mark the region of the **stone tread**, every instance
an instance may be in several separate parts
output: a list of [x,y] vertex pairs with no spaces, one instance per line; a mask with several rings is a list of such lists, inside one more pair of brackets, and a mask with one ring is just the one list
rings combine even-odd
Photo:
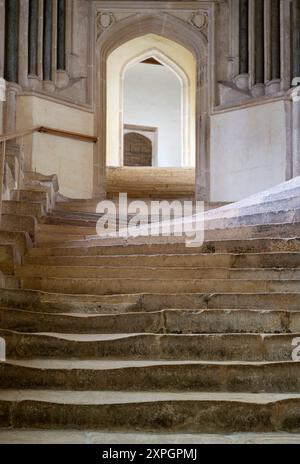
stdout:
[[260,404],[267,404],[290,400],[291,399],[299,401],[300,407],[300,393],[275,394],[263,393],[243,393],[211,392],[207,393],[203,392],[129,392],[118,391],[116,392],[96,391],[81,392],[69,391],[35,390],[6,390],[4,389],[0,391],[0,401],[16,402],[29,401],[38,401],[62,404],[76,404],[80,405],[91,404],[115,404],[138,403],[145,403],[171,401],[178,401],[183,402],[187,401],[210,402],[236,402]]
[[48,429],[49,430],[16,430],[0,431],[0,444],[102,444],[107,445],[108,443],[113,444],[159,444],[163,443],[168,444],[231,444],[235,445],[244,444],[300,444],[300,434],[294,433],[282,433],[284,432],[266,433],[262,432],[258,433],[213,434],[181,433],[129,433],[122,433],[102,432],[91,430],[66,430],[60,431]]
[[114,370],[130,368],[155,367],[158,366],[181,366],[185,365],[202,366],[206,367],[213,366],[222,366],[227,367],[234,366],[257,367],[277,367],[285,366],[293,368],[295,364],[293,360],[287,361],[271,361],[267,362],[263,361],[250,362],[242,361],[213,361],[173,360],[88,360],[49,359],[43,359],[17,360],[11,359],[7,359],[6,362],[0,362],[0,366],[10,365],[11,366],[45,370],[48,369],[52,370],[57,369],[73,370],[77,369],[82,370]]

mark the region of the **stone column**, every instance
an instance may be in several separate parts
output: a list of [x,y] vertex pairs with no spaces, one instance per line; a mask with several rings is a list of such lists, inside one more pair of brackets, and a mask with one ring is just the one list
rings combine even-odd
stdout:
[[270,39],[271,54],[270,59],[270,81],[267,83],[266,90],[267,95],[271,95],[276,93],[280,91],[281,77],[281,54],[280,45],[281,41],[280,36],[280,0],[272,0],[270,6],[271,6]]
[[293,36],[292,45],[292,78],[300,77],[300,0],[293,0],[292,5],[292,19],[293,27],[292,38]]
[[2,77],[3,79],[4,73],[4,66],[5,46],[5,0],[0,0],[0,77]]
[[239,74],[248,74],[249,68],[249,43],[248,39],[249,29],[248,1],[248,0],[240,0],[239,23]]
[[28,32],[29,10],[29,0],[20,0],[19,13],[19,34],[18,57],[18,83],[23,87],[28,87]]
[[0,87],[0,134],[4,133],[3,132],[4,118],[4,101],[5,97],[3,88],[5,84],[1,79],[3,79],[4,73],[4,42],[5,38],[4,34],[5,30],[5,0],[0,0]]
[[38,76],[38,33],[39,11],[39,0],[30,0],[29,3],[29,40],[28,69],[30,76]]
[[240,0],[239,5],[239,74],[235,80],[237,86],[242,89],[247,89],[249,86],[249,23],[249,4],[248,0]]
[[256,0],[255,5],[255,84],[264,84],[264,0]]
[[272,0],[271,5],[271,78],[272,80],[281,78],[280,53],[280,0]]
[[19,0],[6,0],[5,5],[5,49],[4,72],[4,77],[7,81],[12,82],[18,82],[18,49],[19,27]]
[[259,96],[264,95],[265,87],[264,88],[265,76],[264,72],[265,68],[265,58],[264,47],[265,43],[264,24],[264,0],[255,0],[255,49],[255,59],[254,86],[251,93],[255,96]]
[[44,81],[52,81],[52,0],[44,0],[44,19],[43,42],[43,77]]
[[66,70],[66,58],[65,53],[66,41],[65,36],[66,38],[66,4],[65,0],[58,0],[57,11],[57,70]]

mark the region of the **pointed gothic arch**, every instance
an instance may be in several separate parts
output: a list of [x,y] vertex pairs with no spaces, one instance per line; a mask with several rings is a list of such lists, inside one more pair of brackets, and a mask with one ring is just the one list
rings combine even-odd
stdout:
[[195,137],[196,143],[196,194],[198,199],[209,200],[209,111],[211,104],[212,92],[211,80],[208,75],[208,69],[210,56],[207,38],[202,32],[180,19],[166,13],[157,12],[150,15],[141,13],[137,15],[132,15],[119,21],[115,21],[100,34],[96,42],[96,61],[94,81],[95,101],[97,101],[96,124],[99,140],[95,155],[94,183],[96,196],[106,196],[106,117],[107,87],[107,57],[117,48],[130,40],[148,34],[155,34],[176,42],[188,49],[195,56],[196,62],[196,133]]

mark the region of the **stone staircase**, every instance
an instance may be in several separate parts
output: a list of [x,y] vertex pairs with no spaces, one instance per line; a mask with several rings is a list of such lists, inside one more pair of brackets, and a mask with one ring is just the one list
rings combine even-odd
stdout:
[[16,289],[21,285],[15,274],[15,268],[22,262],[22,258],[33,245],[38,238],[39,228],[39,222],[55,205],[56,192],[58,191],[58,184],[56,176],[46,176],[36,173],[24,172],[22,157],[22,151],[19,145],[9,142],[7,144],[5,161],[2,210],[0,236],[0,287]]
[[[294,188],[275,199],[277,209],[272,211],[272,198],[265,197],[253,210],[249,204],[230,206],[206,213],[207,239],[201,248],[187,248],[184,243],[165,237],[163,242],[131,240],[106,240],[95,236],[96,215],[76,202],[56,206],[37,218],[40,229],[35,238],[35,246],[27,249],[12,269],[20,285],[20,289],[1,288],[0,293],[0,336],[6,340],[8,362],[0,363],[0,426],[4,429],[69,429],[132,432],[177,433],[300,432],[300,364],[292,361],[293,339],[300,337],[300,223],[287,220],[292,217],[296,220],[297,201],[293,200],[288,211],[287,195],[297,197]],[[272,212],[272,223],[258,220],[265,214],[265,208]]]

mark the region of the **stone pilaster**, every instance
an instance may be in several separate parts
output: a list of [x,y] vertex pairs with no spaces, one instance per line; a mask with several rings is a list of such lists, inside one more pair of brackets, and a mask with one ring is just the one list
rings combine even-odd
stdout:
[[18,51],[19,29],[19,0],[6,0],[5,5],[5,49],[4,72],[4,76],[7,81],[12,82],[18,82]]
[[19,33],[18,56],[18,82],[21,86],[26,87],[28,86],[28,32],[29,10],[29,0],[21,0],[19,7]]
[[65,0],[58,0],[57,9],[57,70],[66,70],[66,58],[65,54],[66,44],[66,4]]
[[240,0],[239,21],[239,74],[248,74],[249,70],[249,7],[248,0]]
[[44,20],[43,43],[43,81],[52,81],[52,0],[44,0]]
[[271,5],[271,79],[273,80],[281,78],[280,53],[280,0],[272,0]]
[[38,76],[38,26],[39,18],[38,20],[39,12],[39,0],[29,0],[29,29],[28,27],[29,34],[29,43],[28,66],[28,71],[31,76]]
[[292,37],[293,35],[292,44],[292,78],[300,77],[300,0],[293,0],[292,5],[292,20],[293,26]]
[[264,0],[256,0],[255,3],[255,84],[264,84]]

